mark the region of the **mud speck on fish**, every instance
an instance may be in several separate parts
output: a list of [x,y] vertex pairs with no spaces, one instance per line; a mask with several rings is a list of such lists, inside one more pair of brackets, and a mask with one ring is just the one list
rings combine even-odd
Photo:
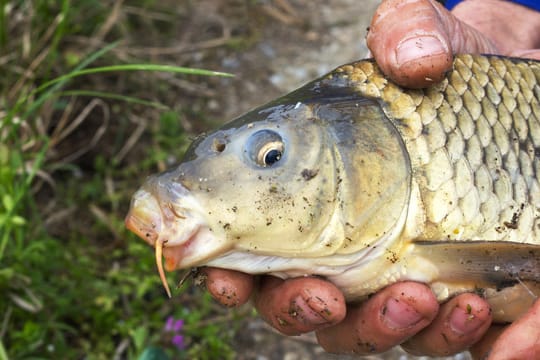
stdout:
[[305,181],[308,181],[314,178],[318,174],[319,170],[317,169],[303,169],[301,173],[302,176]]

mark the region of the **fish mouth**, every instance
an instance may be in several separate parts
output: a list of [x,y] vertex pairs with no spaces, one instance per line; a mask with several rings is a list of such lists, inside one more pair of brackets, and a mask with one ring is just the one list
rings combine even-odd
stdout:
[[[191,237],[185,242],[183,246],[178,246],[166,247],[167,241],[162,239],[158,238],[154,244],[156,264],[159,276],[163,286],[169,298],[172,297],[170,289],[165,274],[165,270],[172,271],[176,269],[178,263],[183,257],[183,255],[190,244],[194,242],[198,232],[198,228]],[[165,259],[165,269],[163,266],[163,256]]]
[[[131,231],[155,248],[155,257],[158,273],[168,296],[171,297],[171,292],[166,279],[165,270],[170,271],[175,270],[192,251],[192,246],[198,237],[199,232],[203,228],[202,224],[193,217],[188,215],[189,211],[182,209],[178,210],[171,201],[162,202],[149,191],[143,188],[137,191],[133,197],[129,211],[125,219],[125,226]],[[162,264],[165,257],[165,266]]]

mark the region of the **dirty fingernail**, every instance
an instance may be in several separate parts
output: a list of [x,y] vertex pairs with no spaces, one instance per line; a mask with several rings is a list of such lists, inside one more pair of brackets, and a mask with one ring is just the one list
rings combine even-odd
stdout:
[[383,320],[387,326],[393,329],[399,330],[400,329],[405,329],[413,326],[422,320],[423,316],[419,313],[409,304],[404,301],[398,300],[400,299],[390,298],[386,303],[382,310]]
[[482,325],[483,321],[473,314],[469,304],[467,309],[463,309],[459,307],[454,308],[449,316],[449,325],[452,330],[459,335],[468,334],[479,328]]
[[323,314],[312,307],[302,296],[297,296],[291,303],[289,310],[289,315],[294,318],[306,324],[316,325],[320,325],[325,324],[329,322],[323,315]]
[[427,56],[436,56],[448,53],[448,49],[436,36],[420,36],[403,40],[396,48],[396,60],[398,65],[401,66],[413,61],[415,61]]

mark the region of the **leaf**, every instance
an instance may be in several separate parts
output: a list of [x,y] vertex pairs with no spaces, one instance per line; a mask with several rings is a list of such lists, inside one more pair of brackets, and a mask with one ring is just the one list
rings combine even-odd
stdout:
[[0,340],[0,360],[7,360],[9,359],[6,351],[2,342]]
[[[141,351],[147,338],[148,334],[148,329],[142,326],[138,326],[135,330],[130,330],[129,332],[133,340],[134,346],[137,351]],[[147,350],[146,348],[145,351]]]
[[11,218],[11,223],[15,225],[21,226],[26,224],[26,220],[23,217],[16,215]]
[[3,278],[9,281],[10,280],[13,278],[16,273],[16,272],[13,268],[9,267],[10,268],[6,268],[0,269],[0,278]]
[[14,205],[14,202],[12,197],[8,194],[4,194],[2,198],[2,203],[7,212],[9,212],[13,209]]
[[138,360],[169,360],[169,358],[165,352],[160,348],[155,347],[151,346],[146,348],[141,355]]
[[9,149],[5,144],[1,144],[0,142],[0,165],[7,165],[9,160]]

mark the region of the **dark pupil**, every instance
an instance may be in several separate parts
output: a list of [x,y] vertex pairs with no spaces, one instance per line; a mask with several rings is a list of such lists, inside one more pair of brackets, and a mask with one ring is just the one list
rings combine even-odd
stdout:
[[269,151],[265,154],[265,156],[264,161],[265,165],[269,166],[275,163],[281,159],[281,151],[277,150],[278,149],[274,149]]

